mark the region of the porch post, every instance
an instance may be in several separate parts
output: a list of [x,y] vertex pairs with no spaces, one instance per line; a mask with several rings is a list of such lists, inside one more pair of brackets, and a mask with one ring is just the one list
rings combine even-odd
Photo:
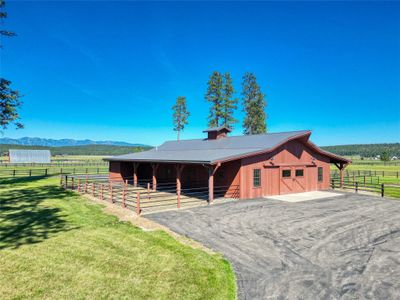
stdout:
[[157,164],[152,164],[152,185],[153,191],[155,191],[157,187],[157,180],[156,176],[157,170],[159,165]]
[[212,204],[214,199],[214,169],[215,168],[211,167],[208,169],[209,173],[208,185],[209,193],[209,204]]
[[212,204],[214,199],[214,176],[217,170],[221,165],[219,162],[218,164],[214,166],[210,166],[208,167],[209,175],[208,183],[209,193],[209,204]]
[[133,163],[134,172],[133,175],[133,183],[134,187],[137,187],[138,179],[137,175],[137,171],[139,163]]
[[340,170],[339,168],[340,172],[340,188],[343,188],[344,178],[344,168],[343,164],[340,164]]
[[176,165],[176,184],[177,202],[177,208],[180,208],[181,206],[181,174],[184,167],[184,165]]

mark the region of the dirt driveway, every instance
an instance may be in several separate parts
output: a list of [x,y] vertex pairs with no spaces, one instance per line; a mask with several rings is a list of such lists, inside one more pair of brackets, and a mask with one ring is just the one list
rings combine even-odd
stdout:
[[148,215],[147,217],[222,253],[233,265],[237,277],[240,299],[400,299],[400,201],[353,194],[346,194],[342,196],[304,202],[291,203],[268,199],[240,201],[179,211],[172,211]]

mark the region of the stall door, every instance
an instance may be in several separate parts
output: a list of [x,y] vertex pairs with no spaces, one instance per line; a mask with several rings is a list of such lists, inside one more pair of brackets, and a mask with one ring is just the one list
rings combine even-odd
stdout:
[[306,178],[306,171],[307,171],[305,167],[301,167],[299,168],[295,168],[291,171],[295,173],[293,175],[292,173],[293,185],[293,192],[297,193],[301,192],[305,192],[307,189],[307,182],[305,178]]
[[292,169],[290,168],[283,168],[281,169],[280,180],[280,194],[284,194],[293,193],[293,185],[294,187],[292,175]]

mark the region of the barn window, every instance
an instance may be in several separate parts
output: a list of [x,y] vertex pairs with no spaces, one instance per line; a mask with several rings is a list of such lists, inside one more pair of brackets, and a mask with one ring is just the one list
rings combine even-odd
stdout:
[[323,169],[322,167],[318,167],[318,182],[322,182],[323,180]]
[[282,177],[291,177],[291,170],[282,170]]
[[261,170],[259,169],[254,169],[253,172],[253,186],[256,187],[260,187],[261,185]]
[[296,177],[303,177],[304,175],[304,170],[302,169],[296,169],[295,174]]

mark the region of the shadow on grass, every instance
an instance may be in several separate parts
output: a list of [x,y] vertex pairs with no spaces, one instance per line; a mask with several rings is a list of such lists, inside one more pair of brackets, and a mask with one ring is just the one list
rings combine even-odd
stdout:
[[62,218],[65,216],[59,208],[41,205],[42,202],[49,199],[53,202],[61,201],[69,197],[73,197],[73,193],[62,189],[54,185],[33,186],[29,188],[29,182],[34,183],[35,179],[25,179],[1,180],[0,184],[25,185],[28,187],[26,188],[5,190],[0,193],[0,249],[9,248],[17,248],[25,244],[31,244],[40,242],[60,232],[75,229]]

